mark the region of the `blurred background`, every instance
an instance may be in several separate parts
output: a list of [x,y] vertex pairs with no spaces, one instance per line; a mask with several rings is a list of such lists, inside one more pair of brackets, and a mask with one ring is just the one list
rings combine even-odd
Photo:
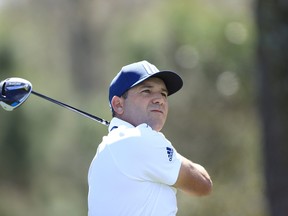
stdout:
[[[178,216],[252,216],[287,215],[287,160],[288,102],[287,49],[288,34],[287,22],[288,6],[286,1],[258,0],[183,0],[179,1],[165,0],[73,0],[0,0],[0,81],[9,77],[19,77],[29,80],[33,85],[34,90],[111,121],[111,115],[108,104],[108,87],[112,78],[124,65],[145,59],[154,64],[159,68],[177,71],[184,78],[184,88],[170,99],[170,115],[163,131],[180,153],[205,167],[213,178],[214,192],[208,197],[190,197],[178,191]],[[107,134],[106,127],[32,95],[20,108],[10,113],[0,108],[0,216],[30,215],[55,216],[68,215],[72,216],[87,215],[87,174],[90,163],[103,136]]]

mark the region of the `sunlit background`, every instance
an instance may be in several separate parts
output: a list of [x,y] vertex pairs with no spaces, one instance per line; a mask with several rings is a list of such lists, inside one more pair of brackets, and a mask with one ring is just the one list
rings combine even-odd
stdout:
[[[178,191],[178,216],[267,216],[263,177],[262,152],[260,143],[259,124],[255,98],[255,32],[252,0],[183,0],[179,1],[165,0],[84,0],[78,1],[60,0],[0,0],[0,81],[9,77],[19,77],[29,80],[33,85],[34,90],[106,119],[110,121],[111,115],[108,104],[108,89],[111,79],[124,65],[145,59],[154,64],[160,69],[167,69],[177,71],[184,78],[184,87],[180,92],[170,97],[170,115],[163,132],[181,154],[206,167],[214,183],[213,195],[206,197],[190,197]],[[97,123],[31,95],[21,107],[12,112],[0,110],[0,216],[28,215],[33,216],[72,216],[87,215],[87,173],[90,163],[103,136],[107,134],[107,128]]]

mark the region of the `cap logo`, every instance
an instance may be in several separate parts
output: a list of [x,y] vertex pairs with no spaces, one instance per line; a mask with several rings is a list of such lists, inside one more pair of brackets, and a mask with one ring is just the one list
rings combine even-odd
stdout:
[[151,75],[158,72],[160,71],[153,65],[149,63],[144,62],[144,64],[143,65],[148,75]]

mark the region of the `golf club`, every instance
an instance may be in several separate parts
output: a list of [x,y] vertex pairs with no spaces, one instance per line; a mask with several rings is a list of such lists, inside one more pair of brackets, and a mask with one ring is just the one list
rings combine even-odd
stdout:
[[83,116],[96,121],[104,125],[108,126],[110,123],[107,121],[101,118],[88,113],[83,111],[64,103],[44,95],[36,92],[32,90],[32,84],[28,81],[24,79],[20,78],[12,77],[14,78],[8,78],[0,82],[0,104],[4,110],[8,111],[12,111],[24,103],[27,99],[31,93],[39,97],[72,111],[82,115]]

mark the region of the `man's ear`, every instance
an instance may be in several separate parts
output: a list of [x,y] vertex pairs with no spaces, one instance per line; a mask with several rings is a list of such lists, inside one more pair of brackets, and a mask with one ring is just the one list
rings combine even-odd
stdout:
[[124,111],[123,106],[123,99],[122,97],[114,96],[113,97],[111,101],[111,105],[115,113],[117,113],[119,115],[123,114]]

